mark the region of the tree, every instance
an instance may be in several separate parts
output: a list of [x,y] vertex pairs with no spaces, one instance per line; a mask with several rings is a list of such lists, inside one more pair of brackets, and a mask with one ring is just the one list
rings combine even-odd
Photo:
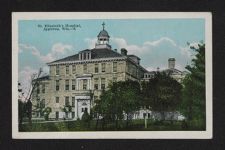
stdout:
[[198,44],[198,47],[189,47],[196,52],[195,58],[192,59],[192,63],[191,65],[187,65],[186,68],[189,72],[189,73],[185,78],[183,84],[184,84],[183,95],[183,100],[181,106],[181,110],[186,117],[187,117],[188,121],[197,120],[199,124],[200,124],[205,128],[206,113],[205,106],[206,99],[205,94],[205,44]]
[[88,110],[85,110],[82,116],[81,120],[85,126],[90,127],[90,120],[91,120],[90,116],[87,111]]
[[26,116],[25,111],[26,107],[25,109],[25,105],[26,103],[20,100],[18,102],[19,108],[18,106],[19,113],[18,111],[19,115],[19,130],[21,128],[24,116]]
[[31,118],[32,120],[32,104],[31,100],[33,93],[37,86],[38,84],[39,86],[40,81],[39,79],[41,75],[42,71],[42,70],[40,67],[38,74],[33,74],[31,77],[31,82],[30,86],[26,99],[26,111],[25,109],[29,122],[30,126],[32,123]]
[[160,112],[161,116],[161,120],[165,120],[165,112],[178,110],[178,106],[181,101],[181,93],[182,85],[170,76],[170,73],[162,72],[156,72],[154,77],[149,80],[149,82],[144,82],[142,85],[142,93],[144,98],[143,99],[142,106],[144,106],[151,109],[153,111]]
[[26,106],[25,108],[26,104],[25,106],[26,103],[22,100],[24,96],[24,94],[21,87],[21,83],[19,81],[18,84],[18,94],[19,92],[18,99],[18,111],[19,125],[19,129],[21,127],[23,120],[23,119],[26,115],[25,111],[26,113]]
[[18,107],[19,126],[21,126],[24,117],[28,117],[29,122],[30,126],[32,124],[31,120],[32,116],[32,104],[31,99],[34,91],[38,85],[40,81],[39,80],[40,77],[42,72],[42,71],[41,67],[39,71],[37,74],[33,74],[31,77],[31,81],[28,92],[27,92],[25,97],[23,91],[22,93],[22,88],[20,88],[21,83],[20,82],[18,83],[19,89],[18,87],[19,97],[21,97],[21,94],[24,99],[22,102],[21,98],[19,98]]
[[[113,82],[113,83],[109,85],[108,90],[102,92],[102,93],[98,102],[97,100],[94,108],[95,114],[98,114],[97,118],[102,117],[102,128],[104,131],[104,126],[107,120],[115,123],[115,127],[117,130],[118,126],[118,121],[124,118],[124,113],[126,114],[127,124],[128,127],[129,116],[135,111],[139,109],[140,84],[138,82],[134,81],[126,80],[128,81]],[[96,124],[97,127],[98,122],[98,118]]]
[[46,121],[49,120],[49,115],[52,111],[53,110],[49,107],[47,107],[43,110],[43,114]]
[[118,93],[120,95],[120,99],[119,99],[122,103],[122,110],[125,112],[126,116],[126,127],[128,127],[129,120],[131,120],[133,115],[135,111],[139,110],[140,106],[141,93],[140,88],[140,84],[138,82],[134,81],[127,81],[125,82],[121,82],[121,84],[120,86],[122,90]]
[[72,106],[68,104],[66,106],[65,104],[63,108],[60,109],[64,112],[65,112],[65,118],[63,119],[68,119],[68,114],[72,112]]

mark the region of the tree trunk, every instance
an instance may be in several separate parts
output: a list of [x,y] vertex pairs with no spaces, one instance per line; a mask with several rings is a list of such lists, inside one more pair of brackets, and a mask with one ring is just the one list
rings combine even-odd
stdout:
[[97,131],[99,120],[99,116],[98,114],[97,119],[95,128]]
[[129,121],[129,117],[127,112],[126,126],[127,129],[128,127]]
[[102,130],[104,131],[105,122],[105,118],[103,116],[102,123]]
[[163,111],[161,111],[161,121],[165,121],[165,112]]
[[116,126],[116,130],[118,130],[118,117],[116,117],[116,122],[115,120]]
[[32,104],[30,100],[29,99],[26,105],[28,106],[26,106],[28,119],[29,120],[29,124],[31,127],[32,123],[32,119],[31,121],[32,117]]
[[23,118],[24,118],[24,114],[26,110],[25,110],[23,102],[19,101],[19,107],[18,105],[19,109],[18,111],[19,115],[19,130],[22,126]]

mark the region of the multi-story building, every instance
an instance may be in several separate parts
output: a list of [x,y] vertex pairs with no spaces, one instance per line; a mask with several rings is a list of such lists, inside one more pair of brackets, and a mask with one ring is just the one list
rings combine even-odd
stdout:
[[157,71],[149,71],[144,73],[144,78],[141,80],[145,81],[149,81],[149,79],[153,78],[155,76],[156,72],[164,72],[168,74],[173,78],[177,80],[177,81],[181,83],[183,78],[186,76],[187,72],[188,71],[181,71],[175,68],[175,60],[176,62],[175,58],[169,58],[168,61],[168,67],[167,69],[159,70],[159,68],[157,68]]
[[[118,81],[133,80],[139,81],[143,78],[145,73],[148,71],[140,65],[140,58],[135,55],[128,55],[126,49],[122,48],[120,53],[112,49],[109,43],[110,37],[108,33],[104,28],[104,23],[103,28],[100,32],[97,37],[97,41],[94,49],[86,49],[81,51],[77,54],[64,58],[48,63],[46,64],[50,67],[49,69],[50,71],[48,76],[45,76],[38,79],[39,81],[34,93],[32,96],[34,106],[50,107],[51,107],[52,111],[49,116],[49,118],[57,118],[55,119],[68,118],[77,119],[82,117],[84,111],[90,112],[91,107],[94,105],[94,101],[98,99],[103,89],[107,89],[108,85],[112,82]],[[37,117],[40,116],[39,111],[35,111],[35,107],[34,108],[33,115]],[[71,106],[71,110],[69,112],[65,111],[65,106]]]

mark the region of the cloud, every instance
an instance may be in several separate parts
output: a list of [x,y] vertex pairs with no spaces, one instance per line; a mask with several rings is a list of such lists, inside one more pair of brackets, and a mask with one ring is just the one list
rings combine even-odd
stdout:
[[141,45],[129,45],[126,41],[125,39],[112,37],[112,43],[117,47],[120,49],[122,48],[126,48],[128,50],[128,54],[134,54],[141,58],[141,64],[145,67],[150,71],[155,70],[157,70],[157,66],[158,68],[159,66],[160,70],[167,69],[168,67],[168,58],[174,58],[176,59],[176,63],[175,67],[180,70],[185,70],[185,65],[190,64],[191,60],[192,59],[194,54],[193,50],[190,49],[190,46],[194,45],[195,47],[198,43],[197,42],[193,43],[192,43],[188,46],[183,47],[179,45],[172,39],[167,37],[163,37],[157,40],[153,41],[146,41]]
[[91,38],[93,39],[89,38],[87,38],[84,40],[87,44],[89,49],[93,49],[95,46],[97,39],[98,38]]
[[45,55],[41,54],[39,50],[34,46],[33,46],[26,44],[19,44],[19,52],[21,53],[26,51],[30,51],[32,55],[38,58],[38,59],[44,63],[50,62],[59,58],[63,58],[62,57],[67,55],[71,53],[73,48],[73,46],[65,44],[59,43],[55,43],[52,47],[50,51],[50,52]]
[[[168,68],[168,58],[172,57],[176,59],[176,68],[180,70],[185,70],[185,66],[190,63],[194,53],[190,48],[190,46],[194,46],[198,45],[198,42],[190,43],[188,44],[190,45],[184,46],[185,47],[179,45],[172,39],[168,37],[161,37],[160,39],[152,41],[146,41],[141,44],[143,45],[139,45],[129,44],[125,39],[116,37],[112,37],[110,40],[110,44],[114,47],[118,49],[125,48],[128,50],[128,54],[132,54],[136,55],[141,58],[141,64],[149,70],[156,70],[158,66],[160,69],[164,69]],[[84,39],[87,43],[89,48],[94,48],[94,45],[97,40],[98,39],[95,38],[91,39]]]

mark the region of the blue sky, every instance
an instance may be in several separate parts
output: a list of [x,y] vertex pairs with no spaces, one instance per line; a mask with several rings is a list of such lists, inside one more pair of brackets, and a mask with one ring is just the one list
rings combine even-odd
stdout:
[[[96,42],[96,38],[102,27],[102,22],[105,22],[105,28],[108,32],[110,36],[110,43],[113,49],[127,48],[129,54],[134,54],[140,57],[142,65],[149,70],[155,70],[159,66],[161,70],[167,68],[167,61],[169,57],[174,57],[176,60],[176,67],[182,71],[186,65],[191,63],[191,59],[193,58],[193,52],[188,48],[187,43],[188,42],[194,45],[201,41],[205,41],[205,20],[200,18],[198,19],[104,19],[68,20],[23,20],[19,21],[19,80],[27,79],[32,73],[37,71],[41,66],[46,73],[49,70],[45,63],[67,56],[75,54],[79,51],[88,48],[94,48],[94,43]],[[38,27],[39,24],[43,26],[47,24],[51,25],[64,24],[78,24],[82,27],[72,31],[43,31],[43,28]]]

